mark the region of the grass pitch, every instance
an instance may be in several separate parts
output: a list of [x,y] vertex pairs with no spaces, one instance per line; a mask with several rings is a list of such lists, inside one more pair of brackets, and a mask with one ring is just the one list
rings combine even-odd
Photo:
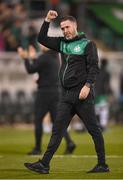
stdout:
[[[105,142],[106,146],[107,162],[109,164],[111,172],[107,173],[89,174],[85,173],[97,163],[96,159],[94,147],[90,135],[87,133],[80,134],[71,132],[71,136],[77,145],[77,147],[73,155],[62,156],[65,148],[65,143],[63,139],[62,143],[51,162],[51,167],[50,174],[46,175],[38,174],[34,172],[28,170],[23,166],[24,162],[34,162],[38,160],[41,156],[31,156],[25,155],[32,149],[34,140],[33,134],[33,130],[27,129],[18,129],[10,127],[5,127],[7,128],[1,127],[0,130],[0,179],[123,179],[123,126],[113,126],[108,129],[104,134]],[[50,136],[45,134],[43,137],[43,152],[45,151],[49,140]]]

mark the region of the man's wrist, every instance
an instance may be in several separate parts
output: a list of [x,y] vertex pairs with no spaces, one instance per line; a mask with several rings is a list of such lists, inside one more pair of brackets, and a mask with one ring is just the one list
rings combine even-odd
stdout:
[[91,88],[91,84],[87,82],[86,81],[85,86],[88,86],[86,87]]
[[36,58],[33,58],[29,57],[29,59],[28,59],[30,64],[34,64],[32,63],[34,62]]
[[51,22],[51,20],[50,19],[46,17],[45,20],[47,22]]

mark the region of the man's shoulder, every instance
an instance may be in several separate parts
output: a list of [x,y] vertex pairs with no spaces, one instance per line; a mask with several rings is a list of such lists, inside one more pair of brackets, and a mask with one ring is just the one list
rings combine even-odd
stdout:
[[87,48],[96,48],[96,44],[93,40],[89,39],[88,38]]

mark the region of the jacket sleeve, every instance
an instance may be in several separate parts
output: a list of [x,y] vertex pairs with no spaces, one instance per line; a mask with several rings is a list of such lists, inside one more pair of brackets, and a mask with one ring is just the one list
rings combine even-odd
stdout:
[[97,50],[96,46],[94,42],[91,42],[87,45],[86,50],[86,60],[87,74],[88,74],[87,77],[87,81],[85,81],[91,85],[95,83],[98,72],[99,73],[98,58]]
[[29,59],[24,59],[24,63],[26,70],[29,74],[32,74],[40,71],[41,69],[41,64],[39,60],[37,59],[39,58],[31,60]]
[[43,23],[38,36],[38,42],[43,45],[58,52],[60,52],[60,37],[49,37],[48,34],[49,24],[51,23],[44,21],[44,23]]

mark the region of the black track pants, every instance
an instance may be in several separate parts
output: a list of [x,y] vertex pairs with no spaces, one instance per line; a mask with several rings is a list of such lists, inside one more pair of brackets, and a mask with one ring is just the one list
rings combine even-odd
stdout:
[[94,108],[93,95],[92,90],[86,99],[84,100],[79,100],[79,96],[80,88],[76,89],[78,90],[63,90],[62,94],[58,108],[56,120],[53,126],[52,135],[49,144],[45,153],[41,161],[45,165],[49,165],[50,161],[52,158],[52,157],[59,146],[61,142],[63,135],[67,128],[73,116],[76,114],[81,118],[92,138],[94,142],[95,148],[97,155],[98,159],[98,163],[103,164],[105,163],[105,157],[104,142],[102,134],[97,122],[94,110]]

